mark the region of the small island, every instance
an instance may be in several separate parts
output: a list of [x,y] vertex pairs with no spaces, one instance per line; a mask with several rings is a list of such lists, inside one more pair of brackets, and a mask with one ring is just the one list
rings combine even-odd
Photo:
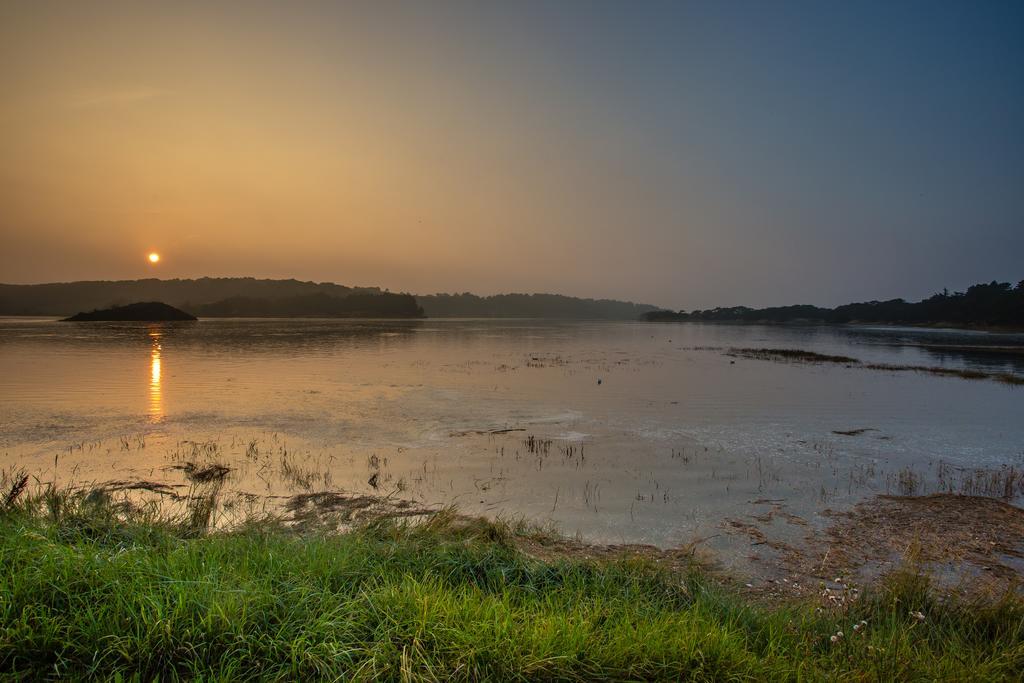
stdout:
[[81,312],[62,321],[69,322],[124,321],[144,322],[191,321],[197,320],[196,316],[161,302],[139,302],[121,306],[117,306],[89,312]]

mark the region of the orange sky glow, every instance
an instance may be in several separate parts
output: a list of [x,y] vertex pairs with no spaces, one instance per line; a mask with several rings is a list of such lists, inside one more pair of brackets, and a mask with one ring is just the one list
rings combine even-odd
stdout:
[[[411,291],[546,291],[675,305],[841,301],[855,292],[870,258],[885,294],[903,285],[902,277],[932,281],[913,269],[932,261],[951,287],[1002,274],[960,264],[961,238],[950,236],[947,255],[915,248],[916,231],[962,224],[962,215],[933,206],[946,184],[963,187],[961,177],[929,178],[938,166],[921,156],[925,176],[899,166],[913,156],[884,139],[878,143],[879,171],[862,163],[873,138],[845,142],[866,119],[831,119],[820,103],[798,97],[775,101],[788,82],[757,66],[770,57],[803,69],[805,56],[737,34],[723,18],[636,14],[631,20],[557,7],[489,9],[456,3],[251,3],[5,3],[0,12],[0,282],[150,277],[247,276],[310,279]],[[1013,252],[1011,227],[1020,203],[989,182],[993,254]],[[893,258],[880,261],[864,244],[882,239]],[[879,84],[880,100],[906,90],[895,82]],[[805,297],[806,281],[833,282]],[[157,268],[139,254],[162,255]],[[733,52],[716,47],[724,40],[737,42]],[[946,175],[973,169],[962,162]]]

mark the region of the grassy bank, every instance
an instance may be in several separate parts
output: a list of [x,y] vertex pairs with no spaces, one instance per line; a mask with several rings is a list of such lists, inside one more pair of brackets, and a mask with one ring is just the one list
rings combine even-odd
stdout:
[[346,534],[297,533],[266,521],[225,533],[204,533],[192,518],[173,520],[111,504],[108,498],[52,495],[18,501],[0,513],[0,672],[9,678],[166,677],[313,679],[497,679],[911,680],[1018,680],[1024,670],[1024,608],[1013,599],[975,606],[937,599],[925,579],[907,572],[839,611],[822,611],[811,603],[774,607],[749,604],[738,592],[695,569],[679,574],[640,562],[538,561],[518,552],[512,528],[442,512],[417,525],[381,520]]

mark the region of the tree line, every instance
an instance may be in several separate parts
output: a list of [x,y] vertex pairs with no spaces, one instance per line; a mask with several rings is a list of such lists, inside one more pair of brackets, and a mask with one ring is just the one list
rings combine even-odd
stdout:
[[416,297],[429,317],[505,317],[628,320],[635,320],[643,314],[657,310],[655,306],[615,300],[579,298],[554,294],[532,294],[514,293],[489,296],[479,296],[467,292],[458,294],[436,294]]
[[423,310],[412,295],[391,293],[353,293],[342,297],[321,293],[269,299],[239,296],[186,308],[199,317],[382,317],[416,318],[425,316]]
[[963,292],[951,292],[944,290],[918,302],[909,302],[900,298],[883,301],[872,301],[842,305],[832,309],[806,305],[794,305],[757,309],[743,306],[714,308],[705,310],[683,311],[662,310],[645,313],[642,318],[648,321],[768,322],[875,323],[923,325],[934,324],[948,324],[958,326],[1024,327],[1024,279],[1016,284],[995,281],[973,285]]

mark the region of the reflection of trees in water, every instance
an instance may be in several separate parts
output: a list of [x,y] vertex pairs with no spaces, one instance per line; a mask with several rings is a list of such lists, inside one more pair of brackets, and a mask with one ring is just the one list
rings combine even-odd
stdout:
[[270,320],[218,320],[202,321],[196,332],[182,335],[177,345],[213,346],[225,350],[235,349],[255,352],[289,350],[312,352],[351,348],[385,347],[406,344],[413,341],[454,345],[489,343],[495,339],[514,344],[542,344],[546,346],[584,341],[603,343],[610,339],[618,327],[608,327],[610,323],[519,319],[490,319],[447,321],[424,319],[334,320],[293,319]]
[[864,327],[839,327],[834,329],[836,334],[855,344],[919,351],[925,355],[931,364],[949,367],[959,367],[996,372],[1024,373],[1024,334],[1010,333],[986,333],[958,330],[896,328],[892,329]]
[[303,353],[311,353],[348,348],[389,347],[409,342],[423,322],[418,320],[363,320],[357,321],[301,320],[291,319],[270,321],[258,320],[212,321],[202,325],[191,334],[183,334],[176,342],[183,347],[221,351],[272,352],[287,350]]
[[1008,351],[979,349],[961,350],[939,349],[922,347],[926,354],[938,364],[945,366],[963,365],[965,368],[992,371],[1007,372],[1017,374],[1024,374],[1024,350]]
[[[360,320],[261,319],[257,320],[220,320],[180,323],[154,323],[82,324],[69,328],[67,323],[56,323],[61,334],[48,338],[46,344],[64,344],[76,347],[152,347],[154,333],[158,336],[162,347],[217,352],[243,351],[250,352],[293,350],[301,352],[357,347],[364,348],[371,345],[389,346],[409,341],[425,321],[419,320]],[[62,333],[71,329],[71,335]]]
[[831,327],[842,335],[861,342],[886,343],[911,346],[973,347],[978,346],[1005,347],[1017,347],[1024,351],[1024,334],[1014,333],[990,333],[948,329],[926,328],[848,326]]
[[[720,345],[764,345],[768,342],[789,347],[835,351],[842,348],[844,354],[859,357],[857,349],[884,349],[893,354],[907,353],[907,358],[887,358],[881,362],[908,363],[1024,374],[1024,334],[992,334],[955,330],[818,325],[686,325],[680,328],[651,326],[645,323],[592,322],[519,319],[361,319],[217,319],[178,323],[53,323],[55,333],[45,335],[47,344],[103,348],[150,348],[153,330],[159,332],[163,348],[210,352],[278,353],[284,351],[300,354],[327,353],[343,349],[389,348],[413,342],[456,346],[486,344],[493,340],[523,347],[523,351],[557,351],[564,346],[602,348],[654,337],[669,347],[696,342]],[[35,335],[19,339],[6,335],[2,343],[40,343]]]

